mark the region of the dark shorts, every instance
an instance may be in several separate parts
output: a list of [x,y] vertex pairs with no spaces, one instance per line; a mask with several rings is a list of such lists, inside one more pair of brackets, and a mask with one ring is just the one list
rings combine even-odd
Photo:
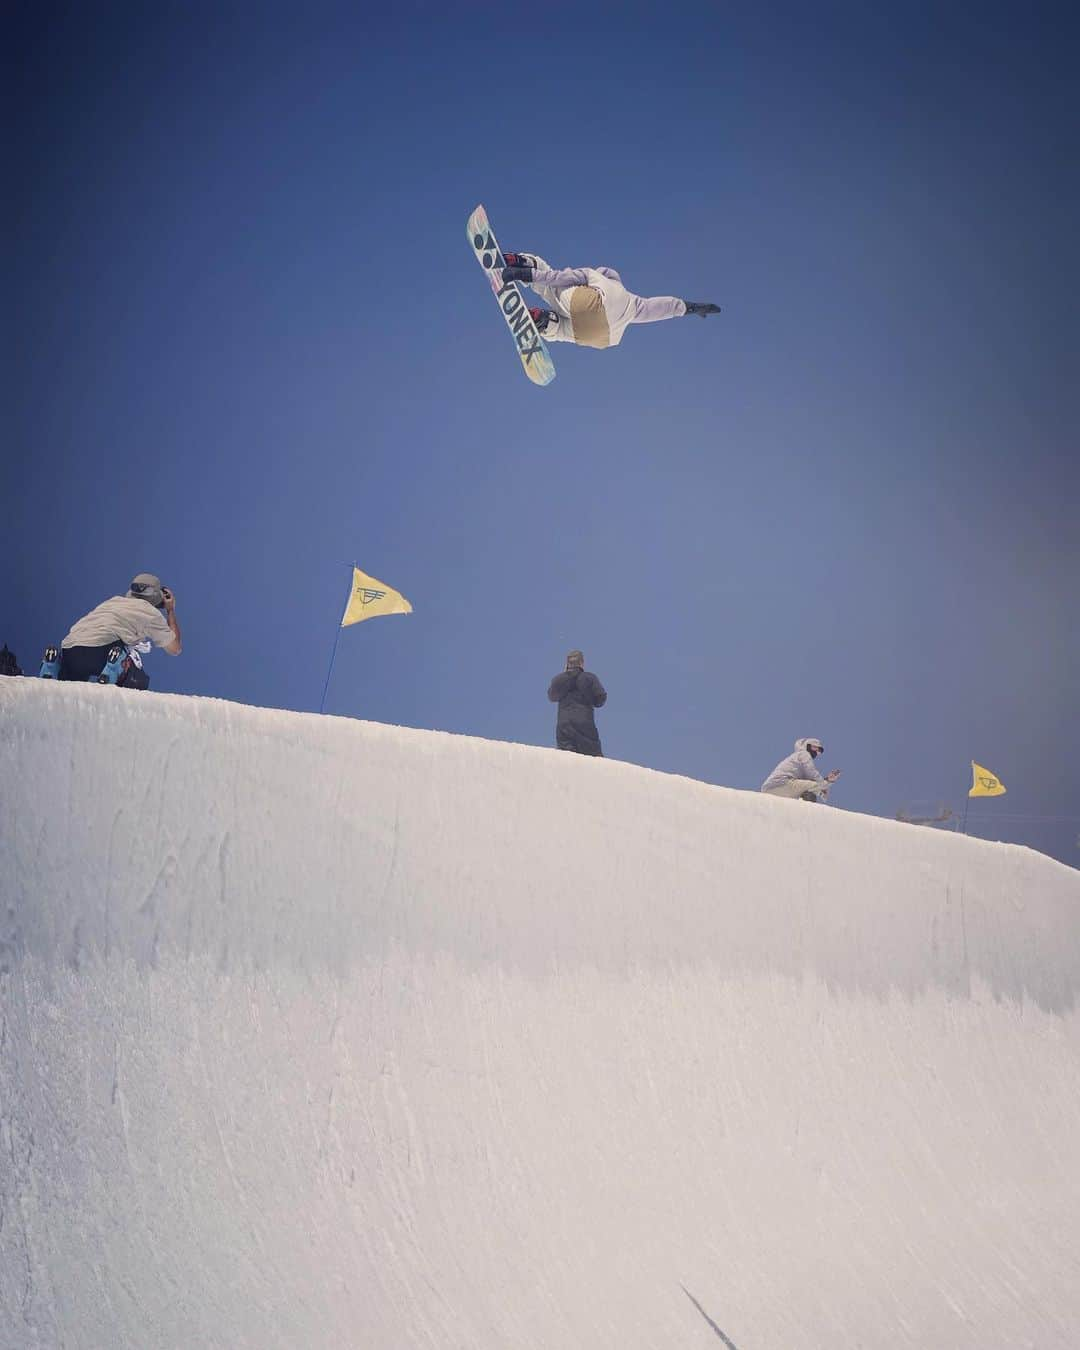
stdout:
[[[109,651],[115,644],[111,643],[100,647],[75,647],[62,649],[59,680],[86,681],[99,675],[107,664]],[[122,687],[144,689],[149,688],[149,678],[144,671],[130,662],[117,683]]]

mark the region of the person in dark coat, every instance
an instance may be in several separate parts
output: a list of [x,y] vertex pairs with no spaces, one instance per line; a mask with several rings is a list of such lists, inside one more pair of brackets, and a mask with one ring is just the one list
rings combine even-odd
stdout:
[[587,755],[602,757],[603,753],[594,718],[594,709],[604,706],[608,695],[597,677],[584,669],[584,659],[581,651],[575,650],[568,653],[565,671],[555,676],[548,689],[549,700],[558,704],[556,735],[557,748]]

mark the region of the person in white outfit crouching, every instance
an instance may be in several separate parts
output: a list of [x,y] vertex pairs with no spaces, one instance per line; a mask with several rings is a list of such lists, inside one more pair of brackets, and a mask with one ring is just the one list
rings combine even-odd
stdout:
[[815,767],[815,759],[823,753],[823,744],[819,739],[811,737],[797,739],[794,752],[779,763],[765,781],[760,790],[766,794],[786,798],[798,798],[813,802],[826,801],[829,787],[840,775],[840,770],[835,769],[823,776]]

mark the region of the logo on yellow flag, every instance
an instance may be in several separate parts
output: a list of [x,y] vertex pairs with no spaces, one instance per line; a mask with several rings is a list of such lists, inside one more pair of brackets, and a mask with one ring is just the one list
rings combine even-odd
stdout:
[[352,588],[341,623],[341,628],[374,617],[399,613],[404,614],[411,613],[413,608],[409,601],[397,590],[366,574],[354,565]]
[[996,796],[1005,794],[1006,788],[999,779],[986,768],[972,761],[973,784],[969,792],[969,797],[981,797]]

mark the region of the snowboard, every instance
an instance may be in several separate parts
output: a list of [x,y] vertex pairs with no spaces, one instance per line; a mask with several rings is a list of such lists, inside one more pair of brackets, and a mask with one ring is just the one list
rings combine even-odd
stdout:
[[536,385],[545,386],[555,378],[555,370],[550,354],[537,329],[518,284],[514,282],[503,282],[501,273],[505,263],[483,206],[479,204],[467,221],[467,237],[477,259],[486,274],[507,325],[514,339],[525,373]]

